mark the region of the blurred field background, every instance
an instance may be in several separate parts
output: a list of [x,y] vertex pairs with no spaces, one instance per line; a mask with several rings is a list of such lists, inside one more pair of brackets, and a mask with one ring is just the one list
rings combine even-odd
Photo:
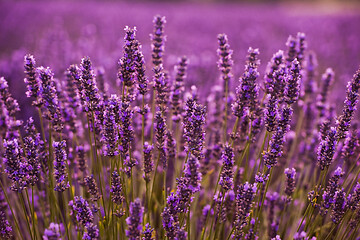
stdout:
[[[244,68],[245,58],[248,47],[259,48],[261,62],[260,73],[263,73],[273,53],[280,49],[286,50],[285,44],[289,35],[294,35],[298,32],[303,32],[307,35],[308,49],[316,53],[318,62],[318,80],[327,67],[332,67],[337,75],[332,96],[334,101],[342,104],[346,85],[360,64],[360,5],[355,1],[343,3],[336,1],[311,3],[306,1],[301,5],[291,2],[270,1],[266,2],[254,1],[256,3],[228,1],[216,2],[212,1],[180,2],[176,1],[136,2],[126,1],[121,3],[114,1],[95,2],[77,1],[55,1],[13,2],[1,1],[0,6],[0,76],[4,76],[9,81],[10,89],[19,101],[26,117],[32,114],[28,108],[30,101],[26,99],[23,69],[23,58],[26,53],[34,54],[38,66],[49,66],[54,70],[56,78],[64,78],[64,71],[70,64],[79,63],[82,56],[89,55],[96,66],[105,68],[107,80],[112,83],[116,81],[117,61],[122,55],[124,30],[125,25],[137,27],[137,37],[143,45],[143,51],[148,64],[147,75],[152,76],[150,61],[150,42],[149,35],[153,30],[152,17],[157,14],[165,15],[167,20],[165,31],[167,38],[165,53],[165,68],[171,72],[178,57],[185,55],[189,57],[190,61],[187,85],[196,84],[204,95],[209,92],[213,83],[218,81],[219,73],[216,63],[217,33],[227,33],[231,47],[234,51],[234,78],[231,83],[233,88],[239,85],[237,81]],[[111,91],[117,90],[112,86]]]

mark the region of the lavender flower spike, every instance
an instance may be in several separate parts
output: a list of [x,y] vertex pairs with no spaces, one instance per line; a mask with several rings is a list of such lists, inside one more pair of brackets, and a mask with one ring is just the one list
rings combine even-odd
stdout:
[[117,171],[115,171],[112,173],[111,180],[111,187],[110,191],[112,194],[112,200],[115,204],[120,205],[121,205],[124,200],[124,197],[122,193],[122,189],[121,178]]
[[24,58],[24,66],[25,70],[26,78],[24,78],[24,81],[27,85],[27,90],[26,94],[28,98],[29,97],[34,98],[33,105],[37,106],[41,106],[42,103],[39,98],[40,84],[36,76],[36,63],[35,59],[33,55],[27,54]]
[[223,190],[227,191],[233,188],[233,176],[234,156],[233,148],[228,145],[226,145],[222,154],[222,158],[223,164],[222,170],[219,182],[219,186],[220,185],[225,189]]
[[328,167],[332,163],[333,157],[335,153],[336,141],[336,133],[337,133],[335,128],[331,128],[328,133],[326,137],[326,139],[321,141],[319,146],[317,156],[318,154],[318,162],[320,166],[320,169],[323,170]]
[[143,150],[144,154],[144,164],[143,168],[144,172],[143,177],[148,183],[150,180],[150,174],[153,170],[153,166],[152,155],[153,146],[151,145],[147,142],[146,143],[145,141]]
[[286,168],[284,172],[286,176],[286,184],[285,193],[288,197],[288,200],[291,200],[291,195],[293,194],[295,187],[295,180],[296,172],[294,168]]
[[117,156],[119,153],[117,146],[118,138],[119,137],[117,133],[117,125],[115,120],[117,112],[116,108],[117,109],[119,108],[117,96],[116,95],[112,95],[109,101],[109,104],[106,106],[104,114],[104,124],[102,130],[102,134],[103,136],[102,140],[104,144],[104,155],[107,156],[114,157],[112,156]]
[[191,154],[186,164],[184,178],[186,178],[190,181],[188,181],[189,185],[188,186],[190,190],[194,193],[201,190],[200,189],[202,176],[199,169],[200,167],[199,159],[193,155]]
[[69,188],[70,187],[69,183],[67,179],[67,160],[68,162],[67,155],[65,150],[66,146],[66,143],[64,139],[63,141],[59,142],[55,142],[53,143],[55,159],[54,160],[54,173],[56,181],[56,185],[54,189],[56,191],[62,192]]
[[143,231],[143,236],[142,240],[153,240],[156,239],[152,236],[153,234],[154,229],[151,227],[149,223],[146,223],[144,233]]
[[8,83],[3,76],[0,79],[0,98],[5,106],[6,110],[7,110],[9,115],[13,117],[19,111],[20,111],[19,105],[16,99],[14,99],[11,95],[9,91]]
[[229,83],[232,77],[231,70],[233,63],[232,59],[231,57],[233,52],[230,48],[230,46],[228,43],[228,39],[226,34],[220,34],[216,37],[218,38],[219,46],[217,53],[219,57],[218,63],[218,67],[221,72],[222,72],[222,76],[221,76],[224,83],[224,86],[223,90],[225,91],[225,86],[229,87]]
[[350,127],[351,121],[353,117],[356,106],[359,100],[360,78],[360,68],[354,75],[352,81],[348,83],[346,100],[344,102],[344,106],[342,115],[341,115],[337,121],[337,136],[340,140],[341,139],[346,137],[346,134]]
[[151,34],[150,36],[152,43],[151,48],[152,46],[152,61],[155,66],[160,66],[163,62],[164,43],[166,40],[166,36],[164,36],[164,32],[163,29],[166,22],[165,16],[161,17],[160,15],[156,15],[153,20],[154,26],[154,34]]
[[0,211],[0,238],[3,239],[12,239],[12,228],[9,223],[7,219],[6,218],[5,213],[2,211]]
[[140,199],[138,197],[135,201],[130,203],[130,215],[126,220],[127,226],[128,224],[128,230],[126,230],[126,236],[131,240],[139,240],[142,230],[142,221],[144,208],[141,205]]
[[119,69],[118,76],[119,80],[123,85],[131,88],[134,85],[135,81],[136,66],[135,65],[135,55],[136,53],[135,44],[137,49],[138,45],[137,40],[135,40],[136,30],[136,26],[132,29],[127,26],[126,26],[124,30],[125,30],[125,34],[124,41],[125,39],[124,51],[124,55],[119,61],[118,66],[119,64]]
[[287,84],[285,90],[285,101],[287,104],[291,104],[296,102],[298,100],[300,91],[300,83],[301,79],[300,68],[300,63],[295,59],[296,60],[292,61],[289,69],[289,72],[286,77],[286,82]]
[[49,227],[44,231],[43,240],[61,240],[61,231],[62,225],[60,224],[55,223],[51,222]]

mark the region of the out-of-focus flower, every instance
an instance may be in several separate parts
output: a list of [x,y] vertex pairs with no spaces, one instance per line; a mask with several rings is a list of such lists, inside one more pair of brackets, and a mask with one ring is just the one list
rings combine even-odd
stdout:
[[128,228],[126,231],[126,236],[131,240],[139,240],[142,232],[142,221],[144,208],[141,205],[140,199],[138,198],[134,200],[136,201],[130,203],[129,217],[126,220],[127,226],[128,224]]
[[56,181],[56,185],[54,189],[56,191],[62,192],[69,188],[70,186],[68,181],[67,178],[68,177],[67,170],[68,161],[66,152],[65,147],[66,149],[66,143],[64,139],[63,141],[59,142],[55,142],[53,143],[55,159],[54,160],[54,173]]

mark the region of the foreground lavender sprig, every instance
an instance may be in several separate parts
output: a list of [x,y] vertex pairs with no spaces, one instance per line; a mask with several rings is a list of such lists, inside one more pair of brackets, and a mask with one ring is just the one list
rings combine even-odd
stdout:
[[354,75],[352,81],[348,83],[347,90],[347,95],[345,100],[344,103],[345,104],[343,110],[342,115],[338,118],[337,123],[337,137],[340,139],[345,138],[346,134],[350,127],[351,121],[353,117],[356,106],[359,100],[360,78],[360,68]]
[[9,223],[9,222],[6,218],[5,213],[2,211],[0,211],[0,238],[3,239],[12,239],[13,235],[12,234],[12,228]]
[[105,109],[104,116],[104,122],[102,130],[102,134],[103,136],[102,140],[104,144],[104,155],[112,157],[118,155],[119,153],[117,146],[118,139],[119,137],[117,133],[118,128],[117,130],[116,118],[119,113],[118,111],[119,107],[119,101],[116,95],[112,95],[109,100],[109,102]]
[[38,181],[40,177],[40,160],[41,156],[40,151],[42,141],[38,132],[37,134],[34,124],[34,120],[30,117],[25,127],[26,132],[26,136],[24,138],[24,149],[26,153],[26,159],[29,166],[29,180],[31,185],[35,185]]
[[140,199],[138,197],[135,201],[130,203],[130,215],[126,220],[127,226],[128,224],[128,228],[126,231],[126,236],[131,240],[139,240],[142,230],[142,220],[144,208],[141,205]]
[[69,183],[67,179],[68,176],[67,171],[67,165],[68,165],[67,161],[67,156],[65,148],[66,148],[66,143],[64,140],[60,142],[55,142],[53,143],[55,159],[54,160],[54,173],[56,181],[56,185],[54,189],[56,191],[62,192],[69,188],[70,187]]
[[223,164],[222,170],[219,182],[219,184],[225,191],[225,192],[233,188],[233,175],[234,159],[234,155],[233,150],[229,145],[225,146],[224,150],[222,154],[222,158]]

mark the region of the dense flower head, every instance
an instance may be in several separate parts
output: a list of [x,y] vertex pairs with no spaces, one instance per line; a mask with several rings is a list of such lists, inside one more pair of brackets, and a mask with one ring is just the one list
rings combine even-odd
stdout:
[[99,192],[99,190],[96,183],[95,179],[93,175],[91,175],[84,178],[84,183],[87,187],[88,188],[88,192],[91,194],[92,198],[93,201],[97,201],[100,197]]
[[91,223],[87,223],[85,226],[86,231],[83,236],[83,239],[86,240],[95,240],[99,239],[99,230],[97,226],[95,224]]
[[300,68],[301,67],[299,61],[295,59],[291,63],[288,74],[285,77],[286,82],[285,95],[285,102],[288,104],[292,104],[296,102],[298,100],[300,92],[300,83],[301,79]]
[[125,39],[124,51],[124,55],[123,57],[119,59],[119,64],[118,62],[119,67],[118,76],[119,80],[124,86],[128,87],[132,87],[135,84],[136,66],[135,60],[137,49],[138,51],[138,44],[136,38],[135,40],[136,32],[136,27],[130,29],[127,25],[124,30],[125,30],[125,34],[124,41]]
[[85,102],[85,96],[81,93],[83,93],[83,86],[81,76],[81,69],[76,65],[70,65],[68,69],[67,68],[67,73],[69,76],[69,81],[72,80],[74,85],[76,86],[76,94],[80,100],[79,107],[80,107],[84,106]]
[[306,71],[306,76],[305,74],[306,80],[304,88],[304,92],[307,96],[312,97],[313,94],[318,92],[317,81],[316,80],[317,75],[316,70],[318,65],[316,55],[314,52],[309,52],[308,57],[307,55],[305,63],[307,65],[304,67]]
[[334,223],[339,223],[342,218],[344,215],[347,209],[346,198],[346,192],[343,190],[337,190],[334,197],[334,206],[332,211],[331,218]]
[[26,76],[24,79],[24,83],[25,82],[27,86],[27,90],[26,94],[28,98],[29,97],[34,98],[33,103],[33,105],[37,106],[41,106],[42,102],[39,99],[40,83],[36,75],[36,62],[34,56],[30,54],[26,54],[24,58],[24,66],[25,70],[24,72]]
[[143,165],[144,163],[143,170],[144,172],[143,177],[146,181],[150,181],[150,174],[153,170],[154,165],[153,164],[152,155],[153,147],[154,149],[153,145],[152,145],[147,142],[145,142],[143,148],[144,158]]
[[123,158],[127,155],[130,149],[131,142],[133,141],[134,137],[134,131],[132,127],[131,122],[133,114],[133,110],[130,107],[130,103],[125,101],[124,101],[120,103],[120,130],[119,128],[120,135],[120,139],[121,139],[119,148]]
[[81,70],[80,80],[82,87],[82,99],[84,100],[83,104],[83,110],[86,112],[91,112],[95,110],[100,102],[100,97],[97,85],[96,84],[95,76],[91,61],[89,57],[85,57],[81,59],[81,63],[80,72]]
[[286,176],[286,184],[285,193],[291,200],[291,195],[293,194],[295,187],[295,180],[296,172],[294,168],[286,168],[284,172]]
[[142,221],[144,208],[141,205],[140,199],[138,198],[134,200],[136,201],[130,203],[130,210],[129,216],[126,220],[127,226],[128,224],[128,228],[126,231],[126,236],[131,240],[139,240],[142,230]]
[[17,100],[12,97],[9,91],[9,88],[8,83],[4,77],[0,77],[0,98],[5,106],[6,109],[8,113],[11,117],[14,117],[16,113],[20,111],[20,108],[18,103]]
[[167,128],[165,120],[163,116],[162,112],[158,111],[156,114],[155,119],[156,124],[155,127],[156,137],[157,143],[156,141],[156,146],[159,152],[159,160],[162,162],[164,170],[167,166],[167,159],[166,152],[167,154],[166,141],[166,136]]
[[232,147],[228,145],[226,145],[222,154],[222,158],[221,156],[223,162],[221,176],[220,175],[219,185],[222,186],[225,191],[227,191],[233,188],[233,175],[234,159],[234,153]]
[[255,196],[257,189],[256,184],[251,184],[247,182],[238,186],[238,191],[236,195],[236,216],[235,220],[234,225],[236,225],[234,235],[236,239],[240,239],[243,235],[243,229],[246,225],[248,216],[249,216],[252,205],[253,200]]
[[319,164],[321,170],[323,170],[328,167],[332,163],[335,152],[336,144],[337,140],[336,135],[337,132],[335,128],[332,127],[329,131],[327,136],[325,140],[321,140],[318,150],[317,155],[317,160]]
[[350,127],[351,121],[353,117],[356,106],[359,100],[360,78],[360,68],[354,75],[352,81],[348,83],[347,88],[347,94],[346,98],[344,102],[344,106],[342,114],[337,120],[337,134],[339,139],[345,138],[348,131]]
[[153,79],[154,83],[154,87],[156,91],[156,102],[161,108],[163,111],[166,107],[166,105],[168,101],[168,83],[167,74],[164,70],[162,65],[158,65],[160,66],[155,66],[153,69],[154,75]]
[[12,239],[13,235],[12,234],[12,228],[9,222],[6,218],[5,213],[2,211],[0,211],[0,238],[3,239]]
[[75,196],[74,199],[69,202],[69,206],[70,206],[73,212],[70,214],[74,214],[74,211],[76,214],[76,220],[84,227],[89,223],[93,223],[94,219],[94,216],[92,212],[88,202],[81,196]]
[[200,190],[202,176],[200,172],[200,166],[199,159],[195,156],[191,154],[190,155],[186,164],[184,174],[184,178],[186,178],[190,181],[188,181],[189,185],[188,186],[190,190],[194,193]]
[[118,205],[121,205],[124,200],[124,197],[122,191],[123,191],[121,182],[121,178],[117,171],[113,171],[111,177],[111,187],[110,191],[112,194],[112,201]]
[[84,146],[81,145],[76,147],[76,160],[78,167],[81,172],[85,172],[87,168],[87,165],[85,157],[85,151]]
[[189,205],[191,202],[193,198],[192,197],[193,189],[194,188],[190,187],[190,178],[184,177],[179,178],[181,179],[177,179],[177,186],[176,193],[178,204],[178,208],[177,208],[179,212],[187,212],[188,210]]
[[112,157],[118,155],[119,153],[117,146],[118,139],[119,137],[117,132],[118,128],[116,121],[116,115],[118,114],[117,109],[119,109],[118,100],[116,95],[112,95],[107,106],[105,107],[104,116],[104,122],[102,130],[102,141],[104,145],[104,155]]
[[145,228],[145,230],[143,232],[143,236],[142,240],[154,240],[155,238],[153,236],[154,229],[151,227],[149,223],[146,223]]
[[61,232],[63,227],[62,225],[57,223],[51,222],[48,228],[46,228],[43,235],[43,239],[46,240],[61,240],[61,236],[62,234]]
[[[66,91],[67,101],[70,107],[75,111],[81,106],[80,97],[79,91],[80,92],[81,92],[78,88],[78,84],[80,84],[80,78],[78,66],[72,65],[65,71],[66,77],[66,85],[65,89]],[[79,88],[82,88],[81,84]]]
[[329,91],[331,86],[334,81],[335,74],[332,68],[327,68],[325,72],[325,73],[322,74],[321,81],[322,82],[321,89],[317,97],[316,106],[317,108],[320,112],[320,114],[324,115],[323,111],[325,110],[327,98],[328,98]]
[[360,145],[359,138],[357,135],[357,132],[359,131],[350,131],[352,132],[348,132],[347,136],[345,139],[341,154],[344,160],[345,161],[352,164],[356,157],[356,151]]
[[278,113],[278,101],[276,97],[277,96],[271,95],[269,100],[266,105],[265,116],[265,122],[266,130],[269,132],[273,132],[275,131],[277,127]]
[[175,239],[177,228],[178,230],[178,223],[179,222],[175,221],[174,216],[170,211],[171,210],[167,207],[165,207],[161,215],[162,219],[162,225],[165,231],[165,234],[168,239]]
[[306,36],[305,33],[299,32],[298,32],[296,37],[297,43],[297,58],[299,62],[300,66],[300,68],[302,68],[304,64],[305,56],[305,51],[307,48]]
[[259,87],[255,80],[259,77],[259,73],[257,69],[259,65],[260,61],[258,59],[259,51],[258,49],[254,49],[250,47],[248,50],[247,61],[245,67],[245,71],[243,75],[240,79],[240,84],[236,90],[236,100],[232,107],[233,112],[235,116],[240,117],[244,116],[247,107],[251,113],[257,108],[257,100],[259,92]]
[[232,54],[233,52],[230,48],[230,46],[228,42],[228,38],[226,34],[220,34],[216,37],[218,38],[219,47],[217,51],[217,53],[219,57],[218,63],[218,67],[222,74],[221,77],[224,82],[224,92],[226,84],[228,84],[232,77],[231,69],[233,64],[232,58]]
[[281,67],[284,62],[284,54],[282,50],[279,50],[279,51],[275,53],[270,61],[267,66],[266,72],[264,76],[264,86],[265,92],[266,94],[270,94],[275,96],[278,94],[277,89],[278,81],[276,73]]
[[173,113],[172,120],[178,123],[181,119],[182,112],[184,85],[184,81],[186,77],[186,73],[188,62],[187,56],[183,56],[183,57],[179,59],[177,64],[175,67],[176,74],[175,78],[175,82],[171,93],[172,115]]
[[24,142],[24,149],[26,154],[25,156],[28,164],[29,172],[29,180],[31,184],[32,185],[33,185],[39,180],[40,174],[40,157],[41,159],[40,153],[40,149],[42,141],[39,133],[37,133],[34,125],[34,121],[32,117],[30,117],[27,122],[25,126],[26,135],[23,140]]
[[324,191],[322,196],[323,200],[321,207],[321,214],[325,215],[327,212],[327,210],[331,208],[335,200],[334,197],[337,190],[339,190],[340,184],[339,182],[341,177],[343,176],[344,172],[343,172],[341,167],[338,167],[334,172],[333,176],[330,178],[326,187],[325,191]]
[[298,43],[296,37],[290,35],[286,43],[287,48],[286,57],[286,64],[287,68],[289,68],[291,64],[296,58],[298,54],[298,50],[297,49]]
[[21,191],[27,186],[28,182],[28,165],[22,157],[22,148],[20,147],[17,139],[8,140],[4,139],[3,145],[5,150],[4,157],[3,161],[5,166],[5,173],[7,173],[10,180],[11,178],[12,184],[11,189],[14,191]]
[[150,37],[152,42],[151,49],[152,47],[152,61],[155,66],[160,66],[163,62],[163,54],[165,47],[166,36],[164,36],[164,26],[166,22],[165,16],[156,15],[153,20],[154,26],[154,33],[149,35],[151,36]]
[[68,175],[67,172],[67,168],[68,162],[66,150],[66,141],[64,140],[60,142],[55,142],[53,143],[55,159],[54,160],[54,173],[56,181],[56,185],[54,189],[55,191],[59,191],[62,192],[68,188],[70,187],[69,183],[67,179]]
[[359,209],[360,205],[360,183],[358,182],[357,182],[353,190],[353,192],[350,199],[347,203],[351,210],[356,211],[354,210]]
[[54,80],[53,78],[53,74],[50,68],[39,67],[37,70],[38,75],[41,82],[40,93],[40,97],[44,107],[44,117],[49,120],[50,120],[53,126],[52,126],[56,132],[60,132],[63,128],[63,119],[61,113],[60,106]]
[[186,139],[187,144],[186,146],[187,150],[193,154],[197,157],[201,157],[205,136],[204,128],[206,111],[206,107],[204,107],[200,104],[196,103],[191,97],[186,102],[186,108],[185,106],[186,115],[184,116],[184,120],[183,124],[184,128],[184,135]]
[[142,95],[146,95],[146,94],[148,91],[148,79],[145,73],[146,68],[145,67],[145,62],[143,54],[141,50],[141,44],[138,48],[138,50],[134,53],[135,57],[135,62],[136,78],[138,86],[139,93]]

